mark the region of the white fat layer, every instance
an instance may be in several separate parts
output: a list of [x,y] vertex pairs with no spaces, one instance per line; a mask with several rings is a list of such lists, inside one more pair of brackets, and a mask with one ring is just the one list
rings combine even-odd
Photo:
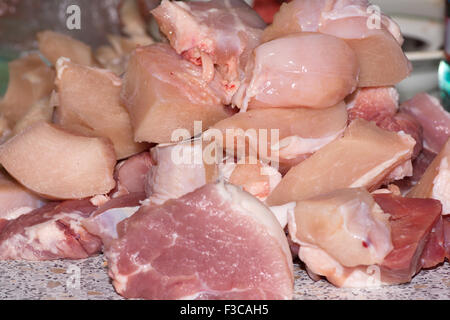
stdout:
[[341,128],[343,129],[333,135],[327,137],[321,138],[305,138],[297,136],[292,136],[282,139],[281,141],[271,148],[273,152],[278,150],[280,158],[289,160],[294,159],[300,155],[306,154],[313,153],[335,140],[343,134],[345,128]]
[[14,220],[18,218],[23,215],[27,214],[33,211],[35,209],[31,207],[20,207],[22,208],[13,209],[15,210],[8,212],[4,217],[3,215],[2,219],[9,220]]
[[273,206],[269,208],[276,217],[280,224],[283,229],[287,226],[288,222],[288,218],[289,214],[293,214],[296,206],[296,202],[292,202],[279,206]]
[[64,72],[68,67],[66,64],[66,63],[70,63],[71,61],[69,58],[61,57],[57,60],[56,64],[57,76],[57,77],[60,81],[62,78],[62,76]]
[[434,184],[432,193],[434,199],[441,201],[443,209],[442,212],[443,215],[450,215],[450,168],[449,164],[448,157],[444,157],[441,161],[439,168],[439,172],[435,178],[433,184]]

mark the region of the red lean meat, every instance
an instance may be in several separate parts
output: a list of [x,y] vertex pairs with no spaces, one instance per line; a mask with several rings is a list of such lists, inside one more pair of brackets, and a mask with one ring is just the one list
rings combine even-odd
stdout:
[[138,212],[118,225],[118,239],[112,241],[105,251],[108,260],[109,272],[118,293],[127,298],[168,299],[291,299],[293,292],[293,270],[291,255],[286,237],[278,222],[270,211],[263,204],[240,189],[231,185],[217,184],[205,186],[179,199],[167,201],[163,206],[142,206]]

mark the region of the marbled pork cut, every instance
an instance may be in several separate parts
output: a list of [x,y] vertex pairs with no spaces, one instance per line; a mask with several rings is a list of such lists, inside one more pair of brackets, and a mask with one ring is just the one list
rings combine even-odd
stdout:
[[450,262],[450,217],[443,217],[444,231],[444,237],[446,253],[446,257]]
[[413,98],[403,103],[401,106],[402,111],[411,115],[420,123],[423,128],[424,134],[424,147],[435,153],[439,153],[447,141],[450,137],[450,114],[443,108],[438,99],[425,93],[422,93],[417,95]]
[[217,184],[205,186],[179,199],[171,200],[160,206],[144,206],[130,218],[120,223],[118,227],[118,239],[113,241],[106,251],[109,268],[109,274],[118,293],[127,298],[170,299],[291,299],[293,292],[293,268],[291,255],[286,237],[278,222],[268,208],[245,192],[232,185]]
[[61,203],[51,203],[30,213],[25,214],[14,220],[4,220],[0,225],[0,260],[26,260],[33,261],[63,259],[84,259],[100,252],[102,244],[100,238],[90,234],[81,226],[81,221],[88,217],[95,211],[96,207],[91,204],[89,200],[75,200]]
[[223,89],[233,95],[239,86],[243,70],[253,49],[259,44],[262,33],[266,25],[259,15],[254,11],[242,0],[214,0],[206,2],[196,1],[184,2],[163,0],[160,6],[152,11],[160,26],[161,30],[168,38],[173,48],[194,64],[203,66],[204,78],[211,80],[215,72],[215,66],[226,82]]
[[[327,108],[336,105],[356,89],[358,81],[359,67],[356,55],[350,47],[342,40],[333,36],[315,33],[296,33],[264,43],[256,48],[246,70],[246,80],[233,98],[233,103],[245,112],[248,108],[267,107],[296,107]],[[332,56],[328,52],[333,52]]]
[[167,44],[156,44],[150,46],[137,48],[131,56],[127,71],[124,77],[121,97],[129,112],[134,130],[135,142],[168,143],[174,142],[172,136],[175,130],[184,129],[194,137],[194,121],[201,121],[204,130],[216,123],[232,115],[224,106],[228,101],[222,89],[222,78],[217,73],[212,81],[208,82],[203,79],[201,67],[192,64],[181,57]]
[[286,204],[292,201],[303,200],[339,189],[347,188],[364,187],[371,191],[377,188],[397,168],[410,161],[415,143],[411,136],[401,133],[394,133],[379,128],[374,124],[358,118],[349,125],[343,137],[332,142],[321,149],[309,158],[290,170],[266,201],[270,206]]

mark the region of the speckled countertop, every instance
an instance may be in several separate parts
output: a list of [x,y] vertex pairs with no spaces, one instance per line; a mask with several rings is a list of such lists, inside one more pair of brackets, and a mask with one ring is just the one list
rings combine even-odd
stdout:
[[[99,256],[88,259],[77,261],[58,261],[33,263],[18,261],[0,262],[0,299],[45,299],[50,300],[54,299],[63,300],[67,299],[112,300],[122,299],[114,291],[107,274],[103,256]],[[450,300],[450,262],[435,269],[424,271],[417,275],[410,284],[368,289],[338,289],[323,280],[318,282],[312,281],[300,266],[295,265],[295,274],[296,282],[294,299],[415,299]]]

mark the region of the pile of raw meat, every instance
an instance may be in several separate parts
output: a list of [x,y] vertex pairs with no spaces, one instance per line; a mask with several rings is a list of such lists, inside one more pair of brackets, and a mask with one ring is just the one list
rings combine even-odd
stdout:
[[411,65],[401,49],[403,38],[397,25],[388,17],[371,9],[366,0],[295,0],[282,5],[269,27],[243,0],[221,0],[181,2],[164,0],[150,12],[158,23],[164,41],[156,43],[147,33],[145,15],[140,15],[139,1],[126,0],[120,8],[123,36],[108,36],[110,44],[93,50],[81,42],[47,30],[37,34],[40,53],[30,54],[10,63],[10,88],[1,102],[0,191],[0,259],[48,260],[55,259],[82,259],[104,252],[115,290],[125,298],[168,299],[292,299],[294,286],[293,263],[299,257],[313,280],[324,278],[338,287],[365,287],[407,283],[422,269],[440,267],[450,255],[450,116],[435,98],[423,93],[401,104],[395,85],[410,75]]

